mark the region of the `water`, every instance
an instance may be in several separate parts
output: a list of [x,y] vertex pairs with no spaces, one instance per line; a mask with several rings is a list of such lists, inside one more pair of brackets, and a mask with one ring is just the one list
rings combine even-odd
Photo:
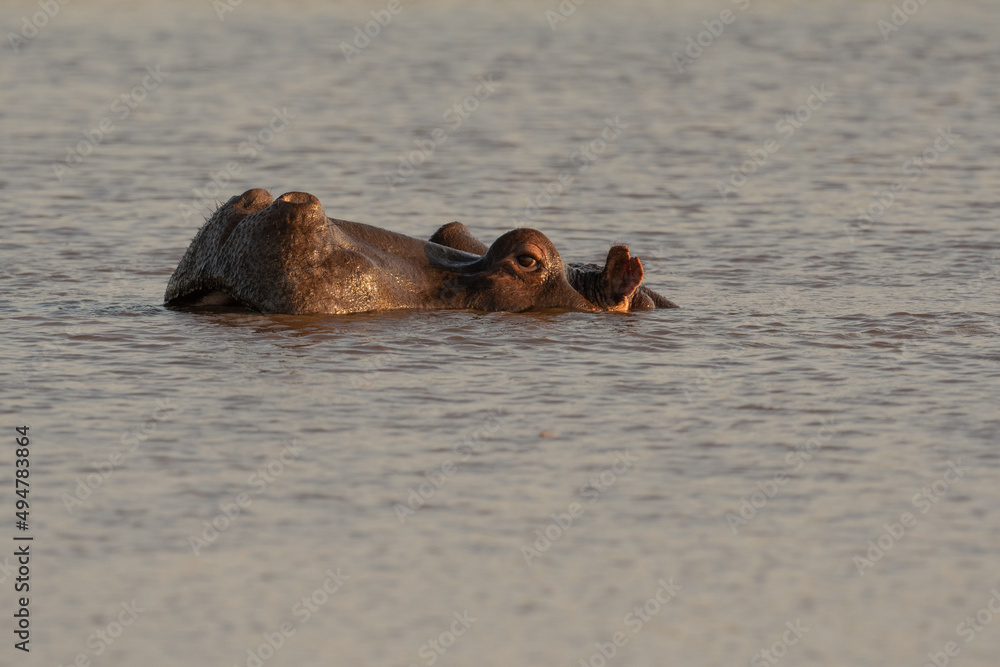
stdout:
[[[4,664],[69,665],[81,655],[96,665],[595,665],[923,665],[935,658],[966,666],[996,664],[1000,625],[994,618],[1000,514],[997,474],[1000,249],[996,221],[1000,144],[1000,7],[994,3],[927,2],[884,39],[877,21],[892,21],[890,3],[587,3],[550,28],[557,2],[514,6],[408,2],[349,63],[340,47],[388,4],[242,3],[219,18],[212,3],[118,3],[106,1],[67,4],[15,52],[7,37],[0,60],[3,232],[0,296],[5,489],[12,488],[14,425],[31,426],[31,656],[12,649],[13,575],[3,572]],[[214,203],[252,187],[316,193],[329,214],[423,237],[456,218],[488,241],[519,223],[542,229],[570,261],[595,261],[621,241],[645,262],[648,283],[683,308],[636,315],[429,312],[303,317],[171,312],[160,306],[166,280]],[[5,36],[40,6],[16,1],[0,10]],[[5,540],[14,535],[14,495],[5,490]],[[678,70],[689,37],[706,45]],[[622,129],[597,143],[609,121]]]

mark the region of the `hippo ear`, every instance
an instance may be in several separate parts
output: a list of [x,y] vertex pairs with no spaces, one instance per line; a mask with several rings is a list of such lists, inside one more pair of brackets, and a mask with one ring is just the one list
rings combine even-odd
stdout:
[[632,295],[642,282],[644,273],[640,258],[630,256],[629,249],[625,246],[614,246],[609,251],[607,261],[602,273],[602,279],[610,288],[612,297],[617,303]]

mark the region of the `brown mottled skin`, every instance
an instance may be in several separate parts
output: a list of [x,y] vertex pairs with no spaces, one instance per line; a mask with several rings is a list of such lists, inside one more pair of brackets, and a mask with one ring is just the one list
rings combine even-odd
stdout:
[[195,236],[168,283],[164,299],[168,306],[239,304],[262,312],[291,314],[350,313],[394,309],[467,309],[516,312],[554,308],[594,311],[599,309],[570,286],[562,259],[550,241],[538,231],[519,228],[501,236],[485,252],[471,253],[359,223],[328,218],[315,196],[300,192],[287,193],[274,200],[265,189],[253,189],[231,199],[216,211]]
[[[599,309],[623,312],[661,308],[678,308],[676,304],[640,284],[643,277],[643,269],[639,259],[630,256],[627,246],[618,245],[610,248],[605,265],[573,263],[567,264],[567,279],[574,289],[579,292]],[[453,222],[439,228],[430,241],[478,255],[486,253],[487,246],[476,238],[465,225],[459,222]]]

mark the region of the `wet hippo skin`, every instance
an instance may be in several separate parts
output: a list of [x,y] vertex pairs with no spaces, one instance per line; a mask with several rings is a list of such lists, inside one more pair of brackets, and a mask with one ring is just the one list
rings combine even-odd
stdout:
[[[658,308],[678,308],[676,304],[644,286],[639,286],[643,277],[642,264],[638,258],[631,257],[627,246],[617,245],[609,250],[605,265],[574,263],[567,264],[567,277],[570,284],[600,310],[629,311],[648,310]],[[478,255],[486,254],[488,247],[473,235],[465,225],[459,222],[453,222],[439,228],[429,240],[433,242]]]
[[[472,253],[430,241],[424,241],[365,224],[328,218],[316,196],[294,191],[273,199],[265,189],[253,189],[230,199],[211,216],[195,236],[168,283],[164,299],[166,306],[239,305],[271,314],[350,313],[395,309],[466,309],[516,312],[554,308],[588,311],[605,310],[590,302],[569,284],[565,266],[557,250],[540,231],[518,228],[501,236],[483,252]],[[635,291],[641,278],[641,264],[637,275],[627,263],[622,271],[623,289]]]

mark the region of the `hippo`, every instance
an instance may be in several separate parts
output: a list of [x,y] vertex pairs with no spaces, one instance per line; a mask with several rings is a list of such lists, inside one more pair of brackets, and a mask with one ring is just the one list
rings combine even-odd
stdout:
[[550,240],[537,230],[521,228],[505,233],[488,248],[479,243],[474,253],[432,241],[424,241],[366,224],[328,218],[316,196],[302,192],[289,192],[275,199],[264,189],[252,189],[228,200],[206,222],[196,234],[167,285],[164,300],[167,307],[236,305],[267,313],[300,314],[340,314],[396,309],[463,309],[518,312],[551,309],[586,311],[621,310],[642,281],[641,262],[624,254],[606,268],[609,274],[605,282],[618,290],[613,296],[622,298],[610,307],[593,303],[570,285],[566,266]]
[[[640,259],[631,256],[627,246],[615,245],[609,251],[605,265],[574,263],[567,263],[567,279],[572,287],[601,310],[628,312],[661,308],[678,308],[678,305],[640,284],[643,277],[643,269]],[[472,234],[466,225],[459,222],[452,222],[441,227],[431,236],[430,241],[481,256],[487,252],[488,247]]]

